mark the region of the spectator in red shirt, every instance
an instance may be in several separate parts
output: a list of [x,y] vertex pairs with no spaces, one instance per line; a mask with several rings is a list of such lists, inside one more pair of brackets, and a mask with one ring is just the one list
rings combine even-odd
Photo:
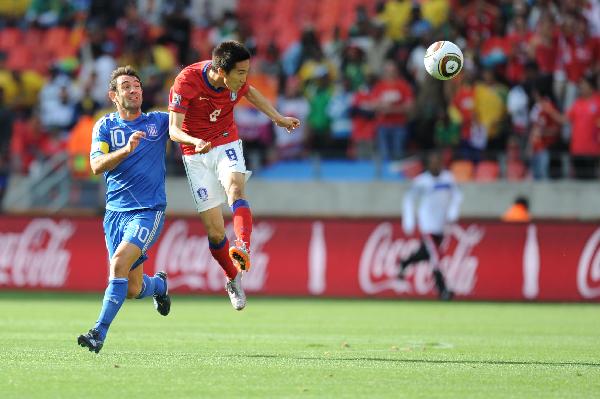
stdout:
[[529,137],[529,147],[531,154],[531,167],[534,179],[546,179],[549,177],[550,161],[550,149],[560,138],[560,133],[562,121],[562,116],[550,97],[548,88],[541,86],[539,87],[534,87],[532,91],[532,97],[535,102],[530,113],[530,119],[531,129]]
[[560,47],[561,63],[566,79],[566,83],[562,97],[562,104],[564,109],[568,109],[573,103],[576,97],[578,83],[585,74],[591,72],[595,55],[595,44],[589,36],[587,21],[583,16],[575,14],[570,14],[565,17],[562,30],[563,36],[560,42]]
[[570,150],[574,170],[575,178],[580,179],[596,179],[598,176],[598,161],[600,154],[600,141],[599,134],[600,112],[600,102],[598,94],[594,92],[596,88],[596,83],[593,77],[587,76],[580,80],[579,85],[579,96],[575,101],[567,113],[567,117],[571,125],[571,135]]
[[478,40],[485,40],[491,36],[493,31],[494,22],[498,17],[498,11],[496,6],[489,4],[484,0],[476,0],[466,8],[462,19],[465,29],[467,35],[467,39],[470,45],[471,45]]
[[352,149],[353,154],[357,159],[366,160],[372,159],[374,153],[376,130],[375,114],[374,110],[375,106],[373,98],[372,88],[374,81],[374,76],[369,76],[366,83],[354,94],[352,105],[350,112],[352,123],[352,131],[351,135]]
[[397,66],[391,59],[384,63],[382,78],[374,87],[372,93],[375,103],[375,107],[377,127],[377,140],[381,157],[385,160],[398,159],[403,156],[405,144],[407,137],[407,118],[413,104],[413,92],[411,87],[404,79],[400,77]]
[[535,33],[530,37],[529,46],[530,57],[534,59],[538,65],[540,74],[550,80],[551,83],[552,75],[555,72],[558,55],[558,46],[557,37],[554,31],[554,21],[550,15],[546,15],[539,20]]
[[465,71],[463,77],[462,83],[452,98],[449,108],[449,115],[456,122],[460,124],[460,142],[458,154],[460,158],[463,158],[477,161],[481,156],[481,147],[477,145],[477,133],[480,125],[475,110],[475,91],[473,81],[473,77],[470,71]]
[[67,144],[57,135],[44,131],[40,121],[39,116],[34,114],[29,120],[25,119],[18,119],[14,122],[11,143],[11,169],[16,172],[25,174],[30,173],[35,161],[42,161],[65,150]]
[[513,18],[511,26],[509,27],[506,39],[509,44],[510,51],[506,69],[506,78],[513,84],[523,82],[526,78],[525,68],[529,60],[528,51],[528,43],[532,34],[527,28],[526,16],[518,15]]
[[480,48],[481,63],[485,66],[490,67],[494,67],[497,65],[505,65],[515,45],[509,41],[507,36],[504,33],[504,26],[500,20],[496,20],[494,24],[494,32],[490,37],[484,40]]

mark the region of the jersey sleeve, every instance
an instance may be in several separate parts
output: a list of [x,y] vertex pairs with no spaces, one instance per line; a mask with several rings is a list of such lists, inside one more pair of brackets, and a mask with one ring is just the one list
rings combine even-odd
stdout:
[[189,71],[184,70],[177,76],[169,94],[169,110],[179,113],[186,113],[191,100],[198,95],[198,86],[191,78]]
[[103,117],[95,123],[92,133],[92,142],[91,146],[90,159],[93,159],[101,155],[107,154],[110,150],[110,133],[108,128],[106,124],[106,117]]
[[160,127],[160,131],[161,137],[164,137],[165,142],[168,137],[169,139],[169,114],[165,112],[159,112]]
[[169,114],[165,112],[160,112],[161,117],[163,125],[163,129],[168,132],[169,124]]

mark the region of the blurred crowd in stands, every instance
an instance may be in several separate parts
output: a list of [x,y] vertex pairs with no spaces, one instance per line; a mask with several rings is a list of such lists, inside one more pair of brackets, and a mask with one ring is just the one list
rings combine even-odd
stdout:
[[[236,118],[252,169],[289,159],[323,158],[389,161],[409,160],[427,150],[440,149],[459,180],[491,181],[501,177],[515,180],[563,178],[598,179],[600,147],[600,0],[236,0],[29,0],[0,1],[0,191],[11,173],[32,174],[46,158],[68,151],[74,176],[89,180],[88,158],[92,126],[99,116],[112,110],[106,94],[110,72],[118,65],[132,64],[141,72],[144,88],[144,110],[166,109],[169,88],[181,67],[209,57],[213,45],[228,38],[243,41],[253,54],[250,82],[261,90],[284,114],[298,116],[304,123],[292,136],[274,126],[266,117],[246,104],[237,107]],[[426,48],[436,40],[451,40],[464,50],[465,62],[461,75],[443,83],[428,76],[422,66]],[[180,173],[179,149],[173,144],[169,149],[169,173]]]

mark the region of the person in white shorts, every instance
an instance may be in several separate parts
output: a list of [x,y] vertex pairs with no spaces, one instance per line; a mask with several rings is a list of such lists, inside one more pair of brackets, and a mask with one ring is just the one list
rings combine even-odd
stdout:
[[[246,82],[250,65],[250,53],[243,45],[235,41],[227,41],[220,44],[213,50],[212,59],[189,65],[180,72],[170,90],[169,107],[169,131],[171,139],[181,144],[188,181],[201,219],[207,232],[211,254],[224,270],[228,280],[226,288],[234,308],[239,311],[246,306],[246,298],[241,285],[241,272],[250,270],[250,239],[252,228],[252,214],[244,193],[245,184],[251,173],[246,168],[242,149],[233,115],[233,108],[243,96],[258,109],[268,116],[276,125],[291,131],[300,125],[299,119],[282,116],[259,91]],[[232,211],[235,241],[231,247],[226,236],[221,205],[226,200]]]

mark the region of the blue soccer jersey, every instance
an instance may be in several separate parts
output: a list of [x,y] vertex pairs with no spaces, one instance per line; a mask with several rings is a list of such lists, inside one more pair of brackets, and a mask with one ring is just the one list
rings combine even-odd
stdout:
[[117,150],[127,145],[130,136],[136,131],[141,131],[145,133],[137,148],[130,154],[114,169],[104,173],[107,188],[106,195],[106,209],[114,211],[127,211],[139,209],[155,209],[164,210],[166,206],[165,179],[166,170],[165,163],[165,150],[168,137],[168,114],[163,112],[142,113],[138,118],[132,121],[124,120],[115,112],[106,115],[96,122],[93,131],[92,147],[90,157],[91,159]]

